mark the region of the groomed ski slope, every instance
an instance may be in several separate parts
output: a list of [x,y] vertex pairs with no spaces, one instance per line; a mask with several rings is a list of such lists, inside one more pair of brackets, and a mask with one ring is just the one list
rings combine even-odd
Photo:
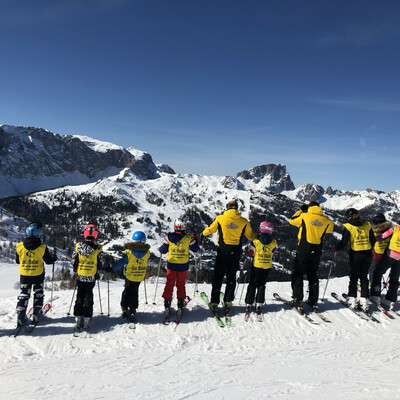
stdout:
[[[290,283],[267,283],[267,304],[264,308],[264,322],[260,323],[253,318],[245,323],[243,302],[238,306],[241,287],[234,305],[233,328],[219,328],[197,293],[191,301],[179,325],[163,326],[162,279],[159,284],[156,305],[153,304],[155,284],[147,281],[148,304],[146,306],[143,283],[140,292],[140,305],[136,330],[129,330],[120,318],[119,301],[124,281],[110,282],[110,317],[107,317],[107,281],[100,281],[104,316],[100,316],[97,285],[95,291],[95,311],[90,338],[73,338],[72,333],[73,317],[66,317],[73,291],[59,291],[54,293],[53,309],[30,336],[23,333],[17,338],[9,338],[15,324],[14,310],[17,296],[18,269],[16,265],[0,263],[0,399],[86,399],[218,399],[337,400],[400,399],[400,318],[391,320],[381,313],[375,312],[380,324],[362,320],[328,296],[321,308],[333,323],[327,324],[311,315],[320,325],[313,326],[292,310],[288,310],[271,296],[275,291],[287,299],[290,295]],[[330,280],[327,292],[335,291],[340,294],[347,289],[347,278]],[[194,284],[187,284],[188,295],[194,296]],[[198,289],[210,293],[211,285],[200,285]],[[326,281],[321,281],[321,296]],[[50,293],[46,291],[46,300],[50,301]]]

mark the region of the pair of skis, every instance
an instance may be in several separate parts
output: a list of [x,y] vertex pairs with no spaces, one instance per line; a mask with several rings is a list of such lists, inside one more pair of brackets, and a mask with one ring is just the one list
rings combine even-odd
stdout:
[[26,320],[25,320],[23,324],[18,326],[13,333],[10,334],[10,337],[14,337],[18,336],[24,329],[24,332],[28,334],[32,332],[45,315],[50,311],[51,307],[50,303],[45,303],[47,304],[43,305],[41,314],[40,314],[35,321],[33,318],[33,307],[28,311]]
[[[314,320],[307,314],[303,312],[303,313],[295,307],[292,306],[289,301],[281,297],[278,293],[274,293],[273,296],[275,299],[283,303],[284,304],[289,308],[293,310],[302,317],[308,322],[314,325],[319,325],[319,323]],[[332,322],[323,315],[319,311],[313,310],[314,314],[318,316],[321,320],[327,323],[328,323]]]
[[[225,313],[225,324],[224,322],[221,318],[218,313],[214,313],[214,310],[211,309],[210,304],[208,297],[205,292],[200,292],[200,296],[207,306],[208,308],[211,312],[214,318],[214,319],[219,327],[223,328],[226,326],[232,327],[232,322],[230,314]],[[222,292],[221,291],[220,295],[222,303],[223,303],[224,293]]]
[[342,296],[340,296],[334,292],[333,291],[330,295],[342,304],[351,310],[351,311],[362,319],[367,321],[370,320],[376,323],[380,323],[380,321],[374,317],[370,311],[367,311],[360,308],[355,309],[357,308],[350,307],[350,306],[346,301],[348,297],[346,294],[342,294]]

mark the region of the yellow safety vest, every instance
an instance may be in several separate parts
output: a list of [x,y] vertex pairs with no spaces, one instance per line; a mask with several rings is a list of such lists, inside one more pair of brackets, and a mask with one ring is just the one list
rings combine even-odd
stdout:
[[394,231],[391,238],[390,237],[389,249],[400,253],[400,230],[398,225],[394,227]]
[[78,275],[85,276],[94,276],[97,272],[97,258],[99,254],[101,251],[102,246],[100,246],[100,249],[95,250],[88,256],[81,255],[78,251],[78,247],[79,243],[77,243],[76,246],[76,250],[78,254],[79,258],[79,262],[77,270]]
[[168,256],[168,262],[176,264],[186,264],[189,260],[189,247],[192,237],[190,234],[186,234],[179,242],[176,243],[170,242],[167,236],[166,240],[169,245]]
[[[376,241],[374,247],[374,252],[377,254],[384,254],[385,251],[390,241],[390,237],[380,241]],[[375,236],[379,236],[379,235],[375,233],[374,232]]]
[[44,273],[43,261],[43,257],[46,249],[46,244],[42,243],[40,246],[33,250],[28,250],[24,247],[23,242],[19,242],[16,247],[16,251],[19,257],[20,264],[19,269],[19,274],[26,276],[38,276]]
[[274,238],[270,243],[265,245],[260,242],[257,238],[253,243],[255,247],[255,254],[253,263],[254,267],[258,268],[267,269],[272,267],[272,262],[273,250],[275,249],[277,241]]
[[128,258],[128,262],[125,268],[125,274],[126,278],[130,281],[137,282],[141,282],[145,278],[147,265],[148,260],[150,256],[149,250],[142,258],[137,258],[128,248],[125,252]]
[[349,223],[343,224],[350,233],[350,243],[352,251],[360,251],[373,249],[372,248],[369,238],[369,232],[371,229],[371,225],[369,222],[365,222],[362,226],[355,226]]

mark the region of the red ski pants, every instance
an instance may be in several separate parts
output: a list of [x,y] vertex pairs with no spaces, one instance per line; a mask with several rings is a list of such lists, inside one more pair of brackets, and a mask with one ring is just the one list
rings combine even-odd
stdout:
[[174,286],[176,285],[177,289],[177,299],[186,299],[185,281],[186,282],[187,271],[174,271],[167,268],[167,279],[166,283],[162,297],[166,300],[172,300]]

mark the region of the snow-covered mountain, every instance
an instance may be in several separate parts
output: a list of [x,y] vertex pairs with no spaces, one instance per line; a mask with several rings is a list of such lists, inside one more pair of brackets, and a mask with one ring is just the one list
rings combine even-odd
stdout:
[[172,169],[166,165],[156,166],[148,153],[131,148],[126,149],[111,143],[103,142],[83,136],[66,135],[62,136],[40,128],[24,127],[17,127],[6,125],[0,125],[0,197],[25,194],[30,192],[55,188],[66,185],[76,185],[89,183],[105,177],[116,175],[124,168],[128,168],[137,176],[143,179],[154,179],[159,177],[159,172],[174,173]]

